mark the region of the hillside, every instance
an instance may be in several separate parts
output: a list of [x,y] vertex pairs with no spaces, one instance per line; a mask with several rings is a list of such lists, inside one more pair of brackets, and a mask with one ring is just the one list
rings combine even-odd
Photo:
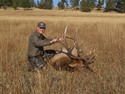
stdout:
[[[11,7],[6,10],[0,9],[0,57],[1,55],[0,63],[0,67],[2,72],[0,75],[0,89],[2,89],[1,94],[125,94],[125,35],[125,14],[117,13],[104,13],[101,11],[96,11],[96,9],[89,13],[82,12],[74,10],[60,10],[56,9],[50,10],[36,9],[24,10],[22,7],[17,10],[13,10]],[[28,43],[29,37],[36,29],[37,24],[42,21],[46,23],[46,29],[44,35],[48,38],[53,38],[57,37],[58,38],[64,35],[64,31],[66,26],[68,25],[67,34],[68,36],[73,37],[77,28],[78,28],[77,36],[77,40],[79,45],[83,44],[80,51],[83,51],[82,55],[85,56],[95,49],[96,53],[96,59],[93,63],[89,65],[94,72],[89,72],[86,68],[82,67],[78,67],[75,72],[61,71],[57,71],[50,65],[50,61],[46,63],[49,65],[46,69],[34,73],[32,72],[28,72],[27,69],[23,70],[25,66],[29,63],[27,59]],[[50,49],[59,50],[64,46],[60,43],[56,43],[52,45],[44,47],[46,49]],[[68,46],[73,46],[74,42],[67,39]]]

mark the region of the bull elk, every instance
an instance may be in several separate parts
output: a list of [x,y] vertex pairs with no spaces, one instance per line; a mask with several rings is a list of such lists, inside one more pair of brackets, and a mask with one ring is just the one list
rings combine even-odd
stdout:
[[[86,68],[90,70],[90,71],[94,71],[89,67],[89,64],[92,64],[94,62],[95,58],[95,51],[94,51],[88,55],[84,56],[80,50],[81,46],[82,46],[83,42],[82,43],[79,47],[76,36],[77,32],[77,29],[76,32],[73,38],[66,35],[67,29],[68,26],[66,26],[64,33],[64,40],[62,41],[58,40],[62,45],[63,43],[64,48],[61,48],[50,60],[49,64],[57,70],[61,69],[62,70],[75,71],[73,70],[80,66],[83,66],[81,67]],[[73,40],[74,42],[74,43],[73,47],[68,47],[66,40],[67,38]]]

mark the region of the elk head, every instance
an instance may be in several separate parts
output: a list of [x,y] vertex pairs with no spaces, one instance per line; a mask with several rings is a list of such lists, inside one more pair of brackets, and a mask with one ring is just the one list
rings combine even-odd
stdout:
[[[91,71],[93,71],[88,65],[94,62],[95,58],[95,52],[94,52],[90,54],[85,56],[81,54],[83,53],[79,51],[81,50],[80,49],[83,43],[82,41],[82,43],[79,47],[76,36],[77,32],[77,28],[76,31],[76,32],[73,38],[66,35],[67,29],[68,26],[66,26],[64,33],[64,40],[62,41],[58,40],[62,45],[63,43],[64,48],[60,49],[55,56],[50,59],[50,64],[57,70],[61,69],[63,70],[67,70],[71,71],[70,70],[72,71],[76,68],[80,66],[81,66],[90,70]],[[67,38],[73,40],[74,42],[74,43],[73,47],[68,47],[66,40]]]

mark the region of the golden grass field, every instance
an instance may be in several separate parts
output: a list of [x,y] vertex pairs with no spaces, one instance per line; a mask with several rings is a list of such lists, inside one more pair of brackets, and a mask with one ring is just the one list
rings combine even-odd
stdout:
[[[78,11],[58,10],[38,10],[40,9],[26,10],[21,9],[17,10],[9,9],[6,10],[0,9],[0,68],[1,72],[0,79],[1,79],[0,88],[2,89],[1,94],[125,94],[125,35],[125,14],[111,13],[96,13],[94,12],[86,13]],[[51,66],[48,69],[35,73],[24,71],[23,70],[27,63],[27,57],[28,39],[31,33],[36,30],[36,25],[41,21],[46,22],[47,28],[45,34],[48,38],[55,38],[55,36],[59,37],[63,36],[64,28],[65,30],[66,25],[69,25],[66,35],[73,36],[77,27],[78,27],[78,31],[77,36],[79,44],[83,41],[84,43],[81,49],[83,50],[85,55],[86,55],[95,48],[97,54],[96,61],[89,66],[94,70],[94,73],[91,73],[83,69],[72,73],[64,71],[58,71],[54,70]],[[60,45],[62,44],[57,43],[47,47],[44,49],[49,49],[49,48],[57,50],[64,46]],[[71,43],[68,44],[71,45]]]

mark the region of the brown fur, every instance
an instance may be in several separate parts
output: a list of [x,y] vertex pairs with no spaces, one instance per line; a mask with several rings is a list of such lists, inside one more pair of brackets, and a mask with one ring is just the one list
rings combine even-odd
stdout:
[[[68,53],[67,52],[65,48],[62,48],[60,52],[59,50],[59,53],[58,53],[53,57],[50,59],[50,65],[51,65],[57,70],[66,70],[71,71],[72,70],[73,71],[76,67],[80,66],[84,66],[83,63],[85,63],[81,60],[75,60],[70,58]],[[75,51],[77,51],[75,47],[72,52],[73,55],[77,55],[77,52]]]

